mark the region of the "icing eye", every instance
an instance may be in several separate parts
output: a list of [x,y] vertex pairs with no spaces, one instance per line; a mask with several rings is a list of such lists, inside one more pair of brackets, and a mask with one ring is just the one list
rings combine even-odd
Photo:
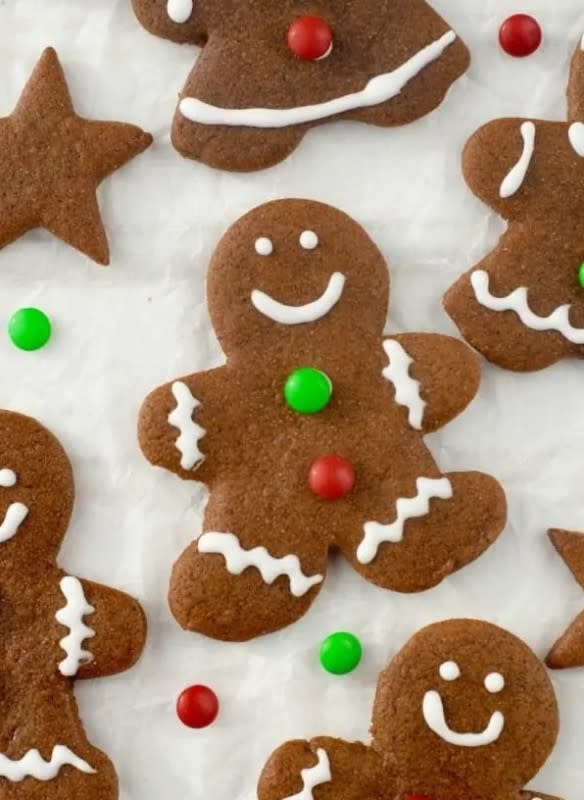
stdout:
[[494,672],[487,675],[484,681],[484,685],[488,692],[493,693],[498,693],[502,691],[505,686],[505,680],[502,674]]
[[457,663],[453,661],[448,661],[441,664],[439,670],[440,677],[444,680],[449,681],[453,681],[458,679],[461,675],[461,671]]
[[310,230],[305,230],[307,231],[302,232],[299,238],[299,242],[302,248],[306,250],[312,250],[316,248],[319,243],[319,239],[316,233]]
[[273,243],[269,238],[265,237],[259,237],[255,242],[255,250],[258,255],[264,256],[268,256],[272,254],[273,250]]
[[193,0],[167,0],[167,13],[169,18],[174,22],[178,24],[182,24],[188,21],[192,14],[193,10]]
[[4,468],[0,470],[0,487],[6,488],[11,487],[15,485],[17,481],[17,477],[15,472],[10,469]]

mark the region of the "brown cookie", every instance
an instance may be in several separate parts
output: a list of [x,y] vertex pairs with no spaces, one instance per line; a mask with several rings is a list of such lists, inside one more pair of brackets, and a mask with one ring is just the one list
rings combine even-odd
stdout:
[[370,1],[320,0],[302,7],[294,0],[255,0],[246,2],[225,0],[133,0],[134,12],[147,30],[172,41],[197,45],[204,48],[183,89],[172,127],[172,143],[181,154],[219,168],[245,171],[266,168],[284,159],[295,149],[309,129],[332,120],[349,119],[387,127],[406,124],[432,111],[441,103],[450,86],[465,72],[469,64],[469,50],[425,0],[380,0]]
[[452,286],[444,297],[445,308],[468,341],[489,360],[508,369],[526,371],[542,369],[567,356],[584,357],[584,246],[579,223],[584,200],[584,122],[584,53],[579,47],[573,59],[568,94],[568,123],[518,119],[501,119],[484,125],[467,143],[463,157],[463,168],[466,181],[475,194],[508,222],[508,228],[496,248]]
[[102,265],[109,263],[109,248],[95,193],[100,182],[150,145],[153,137],[132,125],[83,119],[75,113],[62,68],[54,50],[48,47],[40,58],[12,114],[0,120],[0,248],[32,229],[42,227]]
[[554,800],[550,796],[521,790],[536,775],[551,753],[558,735],[559,719],[554,691],[542,663],[526,645],[510,633],[486,622],[463,619],[436,623],[417,632],[380,675],[373,708],[371,745],[326,738],[287,742],[273,753],[263,770],[258,785],[258,800],[360,800],[364,798],[406,800],[451,800],[455,797],[482,800]]
[[[584,666],[584,611],[571,624],[566,631],[553,646],[547,657],[546,662],[550,668],[559,669]],[[560,530],[551,530],[547,533],[553,545],[568,567],[581,587],[584,588],[584,534]]]
[[423,441],[424,434],[442,427],[465,408],[477,391],[480,376],[476,358],[465,344],[446,336],[416,333],[383,338],[389,291],[388,265],[365,231],[347,215],[331,207],[308,200],[283,200],[266,204],[245,215],[226,232],[213,256],[207,282],[208,305],[214,328],[227,359],[225,366],[178,379],[156,390],[144,401],[139,422],[139,439],[146,458],[183,478],[205,482],[210,492],[201,539],[191,544],[174,566],[170,590],[171,609],[182,627],[224,640],[244,640],[287,626],[305,613],[317,595],[326,575],[328,550],[337,547],[360,574],[378,586],[402,592],[422,592],[479,556],[497,538],[506,520],[504,492],[492,477],[476,472],[442,474]]
[[33,419],[8,411],[0,411],[0,568],[2,576],[2,602],[0,612],[0,672],[2,676],[0,708],[0,794],[3,800],[112,800],[118,799],[117,777],[108,757],[88,742],[79,717],[73,690],[74,679],[99,677],[129,669],[139,657],[145,641],[146,620],[137,601],[114,589],[69,576],[55,562],[70,519],[74,495],[73,478],[68,458],[56,438]]

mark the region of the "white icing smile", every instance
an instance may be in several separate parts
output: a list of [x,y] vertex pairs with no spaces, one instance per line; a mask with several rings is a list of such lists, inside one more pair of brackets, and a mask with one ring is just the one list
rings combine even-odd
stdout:
[[427,726],[444,741],[455,746],[466,747],[482,747],[496,742],[502,733],[504,726],[504,716],[500,711],[496,711],[492,714],[488,724],[481,732],[457,732],[450,728],[446,721],[442,699],[439,692],[433,690],[425,692],[422,708],[423,716]]
[[255,308],[262,314],[275,322],[287,325],[292,325],[313,322],[327,315],[341,298],[346,278],[343,274],[336,272],[331,275],[325,290],[321,296],[315,300],[304,305],[296,306],[287,305],[276,300],[259,290],[253,290],[251,294],[251,301]]
[[532,311],[529,305],[526,287],[519,287],[506,296],[500,297],[494,296],[489,289],[489,274],[482,270],[475,270],[470,277],[471,283],[477,302],[489,310],[498,312],[507,311],[513,311],[525,326],[536,331],[554,331],[559,333],[566,339],[574,344],[580,345],[584,344],[584,329],[575,327],[570,323],[569,318],[570,304],[560,306],[547,316],[541,316]]
[[223,125],[240,127],[267,128],[279,128],[308,123],[344,113],[381,104],[399,95],[403,88],[425,68],[440,57],[444,52],[456,39],[456,33],[450,30],[438,39],[419,51],[395,70],[373,77],[362,90],[316,104],[282,109],[272,108],[227,108],[219,107],[191,97],[184,97],[178,106],[183,116],[192,122],[208,125]]

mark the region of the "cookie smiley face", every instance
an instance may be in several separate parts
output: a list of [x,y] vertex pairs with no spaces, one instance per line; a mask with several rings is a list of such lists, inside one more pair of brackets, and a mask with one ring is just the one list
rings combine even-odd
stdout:
[[478,797],[506,798],[524,787],[540,769],[554,746],[558,729],[558,712],[554,693],[544,667],[528,647],[511,634],[485,622],[469,620],[452,620],[429,626],[413,637],[382,674],[379,681],[373,716],[374,747],[382,749],[399,762],[400,779],[405,787],[415,786],[417,793],[437,797],[447,774],[449,790],[463,789]]
[[[313,340],[316,326],[321,344],[333,341],[328,337],[379,337],[385,322],[389,284],[387,269],[381,254],[362,228],[342,212],[320,203],[296,200],[279,200],[249,212],[229,229],[219,244],[212,261],[208,281],[209,307],[215,330],[226,352],[257,345],[258,340],[297,342]],[[358,311],[364,308],[369,309],[366,316]]]

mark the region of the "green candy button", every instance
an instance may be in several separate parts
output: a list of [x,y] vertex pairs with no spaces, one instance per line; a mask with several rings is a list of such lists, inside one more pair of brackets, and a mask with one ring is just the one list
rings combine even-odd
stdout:
[[284,388],[284,395],[287,405],[293,410],[302,414],[313,414],[322,410],[329,404],[333,389],[331,380],[324,372],[310,367],[304,367],[295,371],[287,378]]
[[22,350],[29,351],[33,351],[42,348],[49,340],[51,336],[51,324],[49,319],[46,314],[37,308],[30,307],[28,308],[22,308],[15,312],[9,321],[8,326],[8,332],[11,340],[15,346]]
[[352,634],[347,632],[336,632],[325,638],[321,644],[320,651],[320,661],[321,665],[327,672],[338,675],[346,674],[352,671],[357,667],[361,660],[362,654],[362,647],[358,638]]
[[579,269],[578,275],[580,287],[584,288],[584,263],[582,263]]

